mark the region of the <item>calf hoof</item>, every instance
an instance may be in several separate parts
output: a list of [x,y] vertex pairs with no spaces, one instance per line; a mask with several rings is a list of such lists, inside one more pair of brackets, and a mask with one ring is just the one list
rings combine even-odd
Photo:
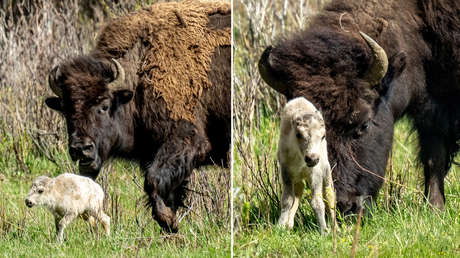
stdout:
[[178,224],[175,212],[170,208],[166,206],[162,200],[160,199],[161,200],[157,200],[152,210],[152,217],[155,219],[165,232],[172,233],[177,233],[178,231]]
[[330,233],[330,229],[327,227],[323,229],[320,229],[320,235],[325,236],[329,234]]

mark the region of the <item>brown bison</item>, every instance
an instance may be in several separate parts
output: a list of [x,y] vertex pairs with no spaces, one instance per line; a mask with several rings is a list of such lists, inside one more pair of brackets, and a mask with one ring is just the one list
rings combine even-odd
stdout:
[[333,171],[339,209],[344,213],[355,212],[365,203],[370,204],[375,199],[382,184],[388,157],[392,144],[394,122],[406,115],[413,121],[414,128],[418,133],[420,148],[420,160],[424,166],[426,197],[432,205],[442,209],[445,203],[444,188],[444,179],[459,148],[460,132],[460,42],[460,2],[452,0],[386,0],[372,1],[364,0],[350,1],[338,0],[330,3],[314,18],[306,29],[266,49],[259,62],[259,69],[262,77],[270,86],[290,99],[301,96],[305,97],[322,110],[326,122],[329,157]]
[[145,172],[144,189],[148,196],[153,218],[166,230],[177,231],[176,211],[182,204],[189,175],[195,167],[208,164],[228,165],[230,141],[230,109],[231,75],[230,68],[231,36],[230,31],[231,9],[229,3],[186,1],[181,3],[165,3],[157,4],[109,22],[100,34],[95,49],[87,55],[77,57],[55,67],[49,75],[49,86],[58,97],[47,98],[45,102],[51,108],[62,112],[66,120],[69,139],[69,151],[73,161],[79,161],[80,174],[96,179],[104,162],[113,156],[138,161]]

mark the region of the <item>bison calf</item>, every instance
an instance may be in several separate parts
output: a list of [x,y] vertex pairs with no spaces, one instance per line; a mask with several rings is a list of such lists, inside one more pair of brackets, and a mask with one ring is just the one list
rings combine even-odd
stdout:
[[30,191],[25,201],[26,205],[30,208],[36,205],[47,207],[55,217],[55,222],[57,238],[62,243],[65,227],[79,215],[88,219],[90,223],[94,226],[94,218],[97,218],[102,224],[105,231],[106,235],[110,235],[110,218],[104,213],[103,208],[104,193],[100,185],[89,178],[68,173],[64,173],[54,178],[50,178],[46,176],[39,176],[33,183]]
[[278,153],[278,157],[281,167],[283,186],[281,209],[281,213],[278,224],[292,228],[294,224],[294,217],[304,190],[304,180],[306,180],[312,191],[310,203],[315,213],[319,223],[321,234],[325,233],[327,230],[325,219],[325,205],[323,201],[323,189],[329,207],[329,211],[333,222],[335,223],[335,197],[330,165],[328,160],[327,147],[325,136],[325,125],[321,113],[309,101],[302,97],[291,100],[287,103],[282,112],[281,119],[281,128]]

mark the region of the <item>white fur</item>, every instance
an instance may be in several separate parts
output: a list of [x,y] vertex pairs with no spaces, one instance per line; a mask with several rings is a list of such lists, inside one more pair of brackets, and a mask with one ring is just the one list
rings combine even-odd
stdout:
[[104,213],[103,208],[104,193],[100,185],[95,182],[90,178],[68,173],[64,173],[54,178],[43,176],[38,177],[33,183],[30,191],[26,198],[26,204],[30,207],[37,205],[46,207],[52,212],[55,217],[55,222],[57,237],[60,242],[62,242],[65,227],[80,215],[87,218],[92,225],[95,226],[94,218],[98,219],[102,224],[108,236],[110,233],[110,218]]
[[[281,129],[278,150],[278,157],[281,167],[283,185],[281,205],[281,214],[277,224],[284,226],[293,227],[295,214],[299,205],[299,201],[302,196],[304,189],[304,180],[306,180],[312,192],[310,203],[315,213],[319,223],[321,234],[327,232],[327,228],[325,218],[325,205],[323,199],[323,194],[327,202],[332,221],[335,223],[335,196],[330,166],[327,153],[327,143],[325,137],[325,125],[321,114],[314,106],[314,105],[304,98],[300,97],[292,100],[287,103],[282,112],[281,119]],[[308,166],[306,161],[309,157],[311,161],[319,159],[316,165]],[[311,165],[315,163],[309,161]]]

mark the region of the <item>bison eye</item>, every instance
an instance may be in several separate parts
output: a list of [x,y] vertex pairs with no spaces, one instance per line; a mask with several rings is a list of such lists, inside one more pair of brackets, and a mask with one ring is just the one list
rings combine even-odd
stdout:
[[362,125],[361,130],[365,130],[368,129],[369,125],[369,122],[366,122],[366,123]]
[[302,135],[298,132],[297,131],[296,136],[298,139],[302,138]]
[[43,192],[43,189],[39,189],[38,192],[40,194],[44,193]]

